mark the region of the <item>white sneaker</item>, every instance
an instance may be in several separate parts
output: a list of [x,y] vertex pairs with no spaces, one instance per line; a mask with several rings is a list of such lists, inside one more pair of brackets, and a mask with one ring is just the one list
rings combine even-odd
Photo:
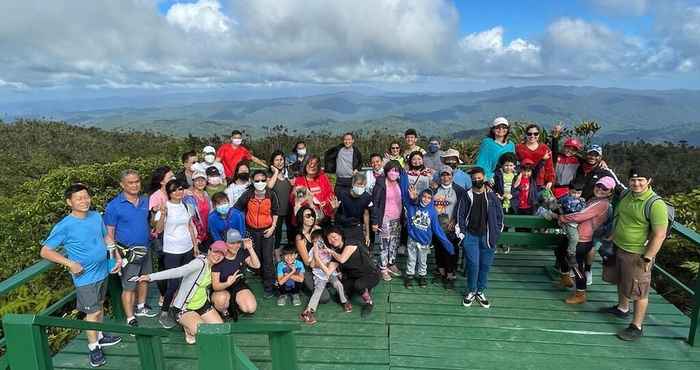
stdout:
[[592,280],[592,271],[587,271],[585,272],[586,278],[586,284],[588,285],[592,285],[593,281]]

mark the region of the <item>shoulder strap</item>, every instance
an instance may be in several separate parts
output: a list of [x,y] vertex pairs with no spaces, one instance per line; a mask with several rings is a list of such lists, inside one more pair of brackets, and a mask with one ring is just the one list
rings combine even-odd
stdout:
[[198,256],[194,259],[199,261],[202,262],[202,266],[195,279],[193,284],[190,287],[187,294],[185,296],[185,300],[182,307],[179,307],[180,310],[187,306],[191,298],[190,296],[192,292],[195,288],[199,286],[198,282],[203,272],[206,267],[205,257],[201,256]]
[[663,199],[659,196],[655,192],[650,198],[646,200],[644,207],[644,215],[646,220],[650,223],[650,220],[651,208],[654,202],[658,200]]

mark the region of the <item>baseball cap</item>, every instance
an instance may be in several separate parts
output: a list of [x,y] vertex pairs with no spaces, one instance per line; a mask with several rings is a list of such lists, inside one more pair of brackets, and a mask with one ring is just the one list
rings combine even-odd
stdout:
[[646,166],[642,166],[638,165],[635,166],[633,165],[629,173],[629,178],[644,178],[648,179],[652,178],[652,174]]
[[232,229],[227,230],[226,237],[226,242],[229,243],[236,243],[241,241],[242,239],[240,232],[236,229]]
[[227,249],[227,247],[226,243],[220,240],[218,241],[216,241],[210,245],[210,250],[216,252],[224,253]]
[[199,178],[203,178],[206,179],[207,177],[206,173],[201,171],[195,171],[192,176],[192,180]]
[[596,144],[592,144],[587,148],[586,153],[596,152],[599,156],[602,156],[603,154],[603,150],[601,146]]
[[207,146],[203,148],[203,153],[216,153],[216,149],[212,146]]
[[453,172],[452,168],[448,166],[441,166],[439,174],[442,175],[444,173],[452,174]]
[[206,175],[212,177],[219,176],[221,175],[219,171],[216,167],[212,166],[211,166],[206,169]]
[[497,117],[492,123],[491,127],[495,127],[501,125],[505,125],[509,127],[509,123],[507,119],[503,117]]
[[605,176],[601,178],[596,182],[596,185],[600,185],[606,189],[610,190],[615,188],[616,184],[615,180],[611,177],[609,176]]

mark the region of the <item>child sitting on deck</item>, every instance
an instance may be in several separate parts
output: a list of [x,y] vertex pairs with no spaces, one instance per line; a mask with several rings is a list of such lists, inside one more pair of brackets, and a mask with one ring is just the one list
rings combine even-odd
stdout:
[[300,315],[301,319],[306,323],[311,325],[317,322],[315,315],[320,299],[329,281],[337,291],[339,296],[340,301],[344,307],[344,311],[348,313],[352,311],[352,306],[345,295],[343,286],[339,278],[339,274],[336,270],[339,264],[333,260],[330,251],[323,240],[323,231],[316,230],[311,233],[311,241],[313,246],[309,251],[309,261],[308,265],[313,266],[313,270],[314,290],[306,308]]
[[277,283],[279,292],[279,296],[277,302],[277,306],[284,306],[287,302],[287,295],[291,295],[293,305],[297,306],[301,305],[301,299],[299,294],[304,278],[304,266],[302,262],[297,259],[297,252],[292,246],[285,246],[282,251],[282,259],[277,266]]

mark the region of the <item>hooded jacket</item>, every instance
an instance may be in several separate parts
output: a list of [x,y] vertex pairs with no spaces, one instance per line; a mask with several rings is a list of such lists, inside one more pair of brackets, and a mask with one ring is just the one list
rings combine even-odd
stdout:
[[[423,206],[419,200],[411,200],[408,194],[408,179],[405,173],[402,171],[400,181],[402,197],[402,201],[406,214],[407,229],[408,235],[411,239],[423,245],[430,245],[434,234],[440,241],[442,246],[449,254],[454,255],[454,247],[445,234],[440,225],[436,209],[431,201],[427,206]],[[431,190],[425,190],[419,194],[419,199],[426,192]]]
[[[490,248],[495,248],[504,226],[504,215],[501,202],[494,191],[486,190],[487,214],[487,228],[486,237],[487,243]],[[464,239],[471,213],[473,201],[473,190],[469,189],[457,204],[457,219],[458,221],[455,232],[462,239]]]

